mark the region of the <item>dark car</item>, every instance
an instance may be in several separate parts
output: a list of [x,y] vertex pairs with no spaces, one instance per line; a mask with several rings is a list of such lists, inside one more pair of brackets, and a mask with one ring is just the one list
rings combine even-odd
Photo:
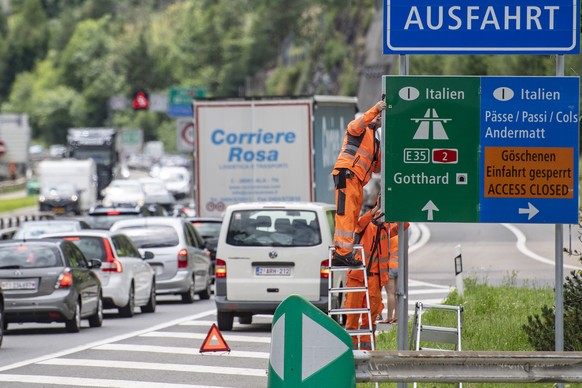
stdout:
[[34,322],[41,323],[64,322],[68,332],[79,332],[81,327],[81,319],[88,319],[90,327],[101,327],[103,319],[103,311],[101,282],[94,270],[101,267],[101,260],[87,260],[79,248],[69,241],[58,239],[35,239],[24,241],[6,240],[0,242],[0,287],[3,291],[5,300],[5,310],[3,328],[7,329],[9,323]]
[[192,224],[200,236],[205,240],[206,248],[210,253],[212,272],[212,281],[214,284],[215,278],[215,273],[216,251],[220,231],[222,223],[222,218],[210,217],[187,217],[186,219]]
[[39,206],[39,211],[45,211],[52,212],[56,214],[68,214],[72,213],[77,215],[81,214],[80,201],[80,194],[79,192],[73,183],[61,182],[49,186],[43,187],[38,198]]
[[135,206],[130,206],[108,207],[99,205],[91,209],[87,214],[86,221],[93,229],[103,229],[108,230],[116,221],[140,217],[162,216],[166,216],[167,214],[166,210],[159,204],[149,204],[151,205]]

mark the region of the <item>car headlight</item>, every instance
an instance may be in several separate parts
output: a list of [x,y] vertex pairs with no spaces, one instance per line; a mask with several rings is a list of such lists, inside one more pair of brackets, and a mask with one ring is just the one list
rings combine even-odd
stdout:
[[74,195],[70,197],[71,201],[75,202],[78,201],[78,196],[76,195]]
[[42,195],[38,197],[39,202],[44,202],[46,200],[45,196]]

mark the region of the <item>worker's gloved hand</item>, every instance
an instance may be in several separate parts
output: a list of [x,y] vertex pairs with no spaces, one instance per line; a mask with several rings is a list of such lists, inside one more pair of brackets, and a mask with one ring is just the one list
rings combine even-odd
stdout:
[[371,210],[371,214],[374,215],[380,210],[381,206],[380,202],[381,201],[377,200],[375,205]]
[[380,111],[381,111],[385,110],[386,106],[386,102],[382,100],[381,100],[375,104],[376,108]]

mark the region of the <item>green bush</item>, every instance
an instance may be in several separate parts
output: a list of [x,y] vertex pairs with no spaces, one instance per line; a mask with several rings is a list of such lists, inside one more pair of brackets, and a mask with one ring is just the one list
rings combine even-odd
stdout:
[[[564,285],[564,351],[582,351],[582,314],[582,276],[580,272],[573,271],[566,278]],[[529,342],[537,351],[551,351],[555,350],[555,309],[544,305],[541,309],[541,313],[528,316],[528,322],[522,326],[527,336]]]

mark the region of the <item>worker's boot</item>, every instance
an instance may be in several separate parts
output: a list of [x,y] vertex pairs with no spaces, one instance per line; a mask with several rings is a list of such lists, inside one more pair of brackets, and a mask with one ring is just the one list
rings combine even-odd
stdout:
[[351,252],[345,255],[341,255],[337,253],[337,250],[334,254],[332,262],[332,266],[349,266],[358,267],[362,265],[362,262],[354,258],[353,253],[354,252]]

